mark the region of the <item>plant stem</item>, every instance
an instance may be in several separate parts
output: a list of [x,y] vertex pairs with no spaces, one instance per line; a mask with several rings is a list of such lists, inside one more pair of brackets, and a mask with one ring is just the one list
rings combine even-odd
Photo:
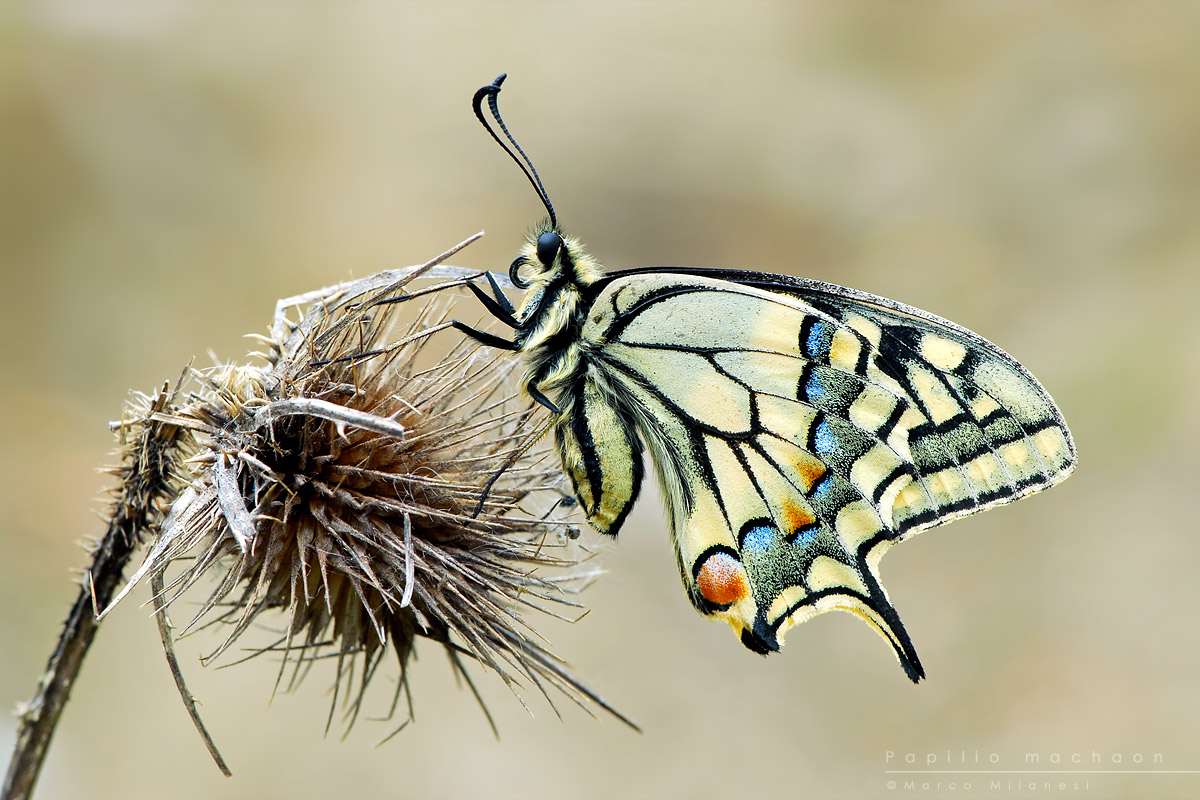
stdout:
[[158,515],[158,501],[165,493],[177,428],[172,424],[154,420],[153,415],[164,410],[174,394],[165,386],[151,401],[145,418],[125,425],[137,432],[125,450],[126,464],[120,470],[122,481],[106,533],[93,552],[92,565],[81,581],[79,591],[34,696],[22,709],[16,744],[0,795],[0,800],[26,800],[31,796],[65,705],[98,629],[97,610],[107,606],[123,579],[124,570],[140,542],[141,533],[149,528]]
[[46,756],[50,742],[85,657],[99,628],[94,609],[108,604],[122,579],[124,569],[138,543],[135,531],[124,528],[120,523],[130,521],[114,518],[95,553],[91,567],[81,583],[78,595],[67,618],[55,649],[42,676],[35,695],[22,711],[16,745],[0,796],[4,800],[24,800],[30,797]]

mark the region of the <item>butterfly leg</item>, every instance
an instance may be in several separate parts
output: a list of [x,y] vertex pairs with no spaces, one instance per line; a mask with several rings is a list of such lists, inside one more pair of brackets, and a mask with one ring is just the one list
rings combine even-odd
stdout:
[[[451,325],[471,338],[483,345],[509,351],[516,351],[520,349],[519,344],[487,332],[478,330],[457,320],[453,320]],[[526,385],[526,390],[533,399],[555,414],[561,414],[562,410],[550,400],[534,385],[531,383]]]
[[492,289],[492,295],[490,295],[473,283],[466,284],[489,312],[501,322],[509,327],[516,329],[521,326],[514,315],[515,309],[501,290],[491,272],[486,272],[486,276]]
[[469,337],[483,345],[503,350],[514,351],[519,350],[519,345],[514,342],[493,334],[473,328],[457,320],[453,320],[451,324]]
[[[514,315],[514,308],[502,292],[491,272],[485,273],[494,294],[490,295],[473,283],[466,284],[489,312],[502,323],[514,329],[521,328]],[[519,345],[514,342],[484,331],[473,328],[457,320],[452,320],[454,327],[483,345],[509,351],[519,350]]]
[[563,412],[536,387],[532,383],[525,386],[526,390],[534,400],[548,409],[556,415],[561,415]]

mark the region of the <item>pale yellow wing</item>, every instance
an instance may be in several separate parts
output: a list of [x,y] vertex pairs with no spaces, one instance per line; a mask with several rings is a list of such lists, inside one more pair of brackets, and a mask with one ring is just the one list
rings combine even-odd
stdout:
[[924,528],[1036,491],[1062,479],[1074,465],[1074,449],[1060,413],[1040,385],[1012,358],[973,333],[919,310],[826,284],[745,273],[639,271],[606,281],[591,303],[581,340],[587,364],[557,429],[565,465],[589,517],[601,530],[616,532],[641,482],[641,441],[647,445],[665,495],[683,583],[700,612],[726,619],[749,648],[764,652],[778,649],[787,627],[829,609],[849,610],[867,621],[889,642],[912,679],[924,674],[911,642],[877,578],[878,561],[889,545]]

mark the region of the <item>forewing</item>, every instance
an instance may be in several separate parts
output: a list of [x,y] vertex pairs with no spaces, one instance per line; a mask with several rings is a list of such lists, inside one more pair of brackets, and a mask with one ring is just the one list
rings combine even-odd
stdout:
[[[844,351],[817,325],[801,344],[814,358],[845,368],[859,347],[868,351],[866,376],[907,400],[906,439],[908,459],[916,470],[916,482],[901,489],[892,506],[893,527],[900,537],[1038,491],[1064,479],[1076,465],[1075,448],[1062,414],[1039,382],[1011,356],[973,332],[927,312],[872,295],[816,281],[753,274],[754,286],[793,295],[854,333],[858,348],[851,344]],[[812,395],[821,393],[820,381],[804,388]]]

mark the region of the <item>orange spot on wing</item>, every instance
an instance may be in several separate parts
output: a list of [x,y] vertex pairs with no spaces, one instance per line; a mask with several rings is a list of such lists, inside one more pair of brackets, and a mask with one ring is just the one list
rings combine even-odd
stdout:
[[741,564],[728,553],[718,552],[708,557],[697,574],[696,583],[703,597],[710,602],[717,605],[725,605],[739,601],[749,594],[749,586],[747,576]]
[[808,509],[793,501],[785,501],[782,506],[783,522],[782,528],[786,533],[791,534],[805,527],[815,523],[816,519]]
[[803,453],[796,458],[793,465],[800,479],[804,485],[800,487],[805,491],[809,490],[826,474],[826,467],[820,460],[808,453]]

